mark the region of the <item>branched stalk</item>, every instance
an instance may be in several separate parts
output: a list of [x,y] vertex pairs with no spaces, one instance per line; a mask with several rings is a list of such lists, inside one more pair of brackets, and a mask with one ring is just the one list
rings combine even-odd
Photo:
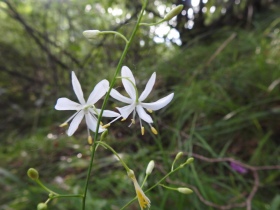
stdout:
[[96,130],[94,137],[94,139],[93,148],[91,153],[91,157],[88,169],[86,181],[85,185],[84,190],[82,205],[82,210],[85,210],[87,194],[87,191],[92,168],[93,166],[93,162],[95,154],[96,149],[95,149],[98,144],[94,141],[96,141],[98,137],[98,132],[100,125],[101,118],[106,105],[109,98],[110,93],[116,81],[117,77],[118,76],[124,60],[129,48],[131,45],[137,31],[139,27],[147,4],[147,0],[143,2],[142,8],[140,13],[136,24],[129,39],[126,43],[125,47],[118,64],[113,78],[110,84],[109,90],[108,91],[103,102],[100,114],[98,117],[97,125]]
[[[186,162],[182,164],[173,170],[168,173],[155,184],[151,187],[145,191],[144,192],[145,194],[154,188],[159,185],[161,185],[161,181],[162,182],[169,176],[177,171],[181,169],[186,165],[190,163]],[[138,198],[136,197],[135,197],[131,200],[120,209],[120,210],[124,210],[127,207],[134,201]]]

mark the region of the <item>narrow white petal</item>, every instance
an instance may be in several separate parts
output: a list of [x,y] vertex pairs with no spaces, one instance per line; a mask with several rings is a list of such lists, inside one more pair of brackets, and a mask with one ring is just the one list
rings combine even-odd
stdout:
[[103,97],[108,90],[109,88],[109,82],[107,80],[103,80],[99,82],[95,87],[91,93],[88,99],[87,104],[94,104],[102,97]]
[[135,91],[136,86],[135,79],[131,71],[127,66],[123,66],[121,71],[122,81],[123,84],[126,91],[130,97],[134,100],[136,99],[136,89]]
[[121,114],[123,118],[124,118],[126,119],[131,113],[135,108],[135,104],[131,104],[126,106],[125,106],[121,108],[117,108]]
[[119,101],[130,104],[132,103],[132,99],[128,98],[129,97],[124,96],[117,91],[118,90],[112,89],[110,93],[110,96]]
[[78,99],[81,104],[85,104],[85,102],[82,89],[80,84],[73,70],[72,73],[72,85],[75,93]]
[[56,106],[55,104],[55,109],[58,110],[78,110],[82,109],[82,105],[80,105],[80,104],[73,101],[67,98],[59,98],[57,101]]
[[141,105],[137,105],[136,108],[136,110],[138,114],[141,119],[148,123],[153,123],[153,121],[150,115],[147,114]]
[[[121,115],[119,113],[109,110],[104,110],[102,116],[103,117],[118,117]],[[98,113],[99,115],[101,110],[100,109],[96,109]]]
[[[97,124],[97,120],[89,113],[87,113],[86,115],[85,113],[86,123],[89,129],[93,131],[94,133],[96,130]],[[101,126],[99,126],[99,128],[98,133],[102,132],[106,129],[101,128]]]
[[155,102],[149,103],[141,103],[142,106],[147,109],[153,110],[155,111],[160,109],[164,107],[171,102],[172,98],[173,100],[174,93],[172,93],[167,96]]
[[80,123],[84,116],[84,112],[82,109],[74,118],[71,123],[67,132],[68,136],[72,136],[73,134],[77,129]]
[[139,98],[139,101],[141,101],[145,100],[150,93],[155,83],[156,75],[156,73],[154,72],[147,83],[145,89],[142,93]]

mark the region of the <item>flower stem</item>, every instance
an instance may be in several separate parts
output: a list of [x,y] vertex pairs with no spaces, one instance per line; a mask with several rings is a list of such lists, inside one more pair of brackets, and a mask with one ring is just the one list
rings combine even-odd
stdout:
[[[145,191],[144,192],[145,194],[157,186],[160,185],[162,186],[161,183],[162,182],[169,176],[182,168],[186,165],[190,163],[186,162],[182,164],[173,170],[168,173],[155,184],[151,187]],[[120,209],[121,210],[123,210],[128,206],[135,200],[138,198],[136,197],[135,197],[131,200]]]
[[114,31],[100,31],[100,34],[114,34],[120,37],[127,43],[128,43],[128,41],[125,36],[118,32]]
[[[148,0],[145,0],[142,6],[142,8],[136,24],[128,41],[126,44],[118,64],[113,78],[110,84],[110,87],[106,95],[101,108],[100,114],[98,117],[97,125],[96,130],[94,137],[95,141],[98,138],[98,132],[100,125],[101,118],[106,105],[109,98],[110,93],[116,81],[117,76],[118,76],[124,60],[127,53],[131,45],[136,33],[138,29],[146,7],[147,3]],[[82,205],[82,210],[85,210],[86,201],[87,195],[87,191],[92,168],[93,166],[93,162],[95,154],[96,149],[95,149],[98,144],[95,142],[93,144],[93,148],[91,153],[91,157],[88,169],[86,181],[85,185],[84,190]]]

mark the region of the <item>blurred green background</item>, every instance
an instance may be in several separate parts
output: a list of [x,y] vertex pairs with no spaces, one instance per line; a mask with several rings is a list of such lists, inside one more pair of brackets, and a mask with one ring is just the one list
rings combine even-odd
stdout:
[[[143,22],[158,22],[175,4],[184,4],[184,9],[178,17],[157,26],[140,28],[123,65],[128,65],[138,79],[137,83],[140,93],[153,71],[157,73],[156,85],[147,101],[154,101],[172,92],[176,93],[173,101],[167,107],[152,114],[159,136],[148,132],[142,137],[138,123],[128,129],[129,122],[117,122],[110,127],[106,142],[122,155],[127,163],[134,171],[139,181],[143,180],[148,162],[155,159],[156,166],[144,189],[148,189],[169,171],[175,155],[180,151],[184,151],[183,162],[190,156],[195,156],[195,162],[172,176],[163,184],[174,187],[188,187],[194,190],[194,194],[186,195],[158,187],[147,194],[154,210],[173,209],[183,210],[220,209],[237,209],[276,210],[280,208],[280,157],[280,9],[278,0],[244,0],[226,1],[202,0],[149,0]],[[76,101],[72,88],[70,74],[73,70],[80,80],[86,99],[96,83],[104,78],[111,79],[124,46],[123,40],[111,35],[98,37],[95,41],[87,41],[81,33],[87,29],[116,30],[129,37],[141,7],[141,1],[115,0],[0,0],[0,25],[1,29],[0,44],[0,188],[0,210],[25,210],[36,209],[37,204],[47,200],[48,194],[26,177],[27,168],[34,167],[39,171],[42,182],[55,191],[66,194],[82,193],[90,156],[85,124],[81,125],[73,137],[65,135],[65,128],[58,128],[73,112],[60,112],[53,109],[58,97],[67,97]],[[125,171],[110,152],[100,147],[95,158],[89,190],[87,209],[119,209],[135,196],[134,188]],[[80,209],[80,199],[60,199],[49,202],[49,209],[68,210]],[[245,163],[247,173],[240,173],[231,166],[229,158]],[[113,109],[120,104],[110,99],[107,109]],[[140,209],[136,201],[126,209]],[[117,81],[116,87],[121,91],[122,83]]]

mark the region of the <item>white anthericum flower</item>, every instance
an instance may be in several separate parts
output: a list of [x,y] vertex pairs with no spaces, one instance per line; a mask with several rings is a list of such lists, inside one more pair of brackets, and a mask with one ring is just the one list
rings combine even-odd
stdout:
[[[77,103],[67,98],[59,98],[55,106],[55,110],[75,110],[76,112],[64,123],[61,126],[67,125],[70,120],[72,121],[67,132],[68,136],[71,136],[77,129],[80,123],[85,115],[85,118],[88,130],[88,135],[90,138],[89,129],[94,132],[96,131],[97,123],[97,117],[100,113],[100,109],[97,109],[94,105],[97,101],[105,95],[109,88],[109,81],[105,80],[100,81],[95,87],[91,93],[87,101],[85,101],[81,87],[81,86],[74,72],[72,70],[72,85],[75,93],[78,99],[79,103]],[[114,111],[104,110],[102,117],[119,117],[120,115]],[[98,132],[103,132],[105,129],[100,126]]]
[[155,83],[156,73],[154,72],[147,83],[145,88],[141,95],[139,96],[134,76],[129,68],[123,65],[121,72],[121,76],[124,87],[129,96],[129,97],[124,96],[120,94],[117,90],[113,89],[110,93],[111,97],[112,97],[119,101],[129,104],[129,105],[119,108],[117,107],[122,117],[125,119],[133,112],[132,122],[130,125],[135,123],[135,119],[136,111],[139,116],[140,120],[141,132],[144,136],[144,128],[142,124],[141,120],[143,120],[149,124],[153,133],[157,135],[157,130],[150,124],[154,122],[153,121],[150,115],[145,112],[144,107],[149,112],[155,111],[160,109],[166,106],[173,99],[174,93],[172,93],[165,97],[155,102],[149,103],[142,102],[147,98],[151,91]]

